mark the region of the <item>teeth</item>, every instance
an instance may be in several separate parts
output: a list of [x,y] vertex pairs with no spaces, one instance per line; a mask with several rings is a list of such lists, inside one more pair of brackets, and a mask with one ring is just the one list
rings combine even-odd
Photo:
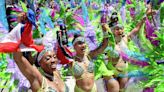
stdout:
[[82,49],[82,51],[85,51],[85,49]]
[[85,50],[85,48],[81,49],[84,50]]
[[52,66],[51,64],[51,68],[56,68],[56,65],[54,63]]

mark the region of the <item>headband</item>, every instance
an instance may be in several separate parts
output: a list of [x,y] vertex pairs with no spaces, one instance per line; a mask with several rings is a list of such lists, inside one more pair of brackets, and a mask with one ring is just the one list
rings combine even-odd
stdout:
[[73,45],[75,45],[75,43],[79,41],[84,42],[85,42],[85,41],[84,37],[78,37],[73,41]]
[[124,28],[121,24],[117,24],[112,27],[111,28],[112,32],[114,29],[114,28],[118,27],[119,28]]
[[46,46],[39,54],[37,58],[38,63],[38,65],[40,61],[46,52],[51,51],[53,51],[53,47],[51,46]]

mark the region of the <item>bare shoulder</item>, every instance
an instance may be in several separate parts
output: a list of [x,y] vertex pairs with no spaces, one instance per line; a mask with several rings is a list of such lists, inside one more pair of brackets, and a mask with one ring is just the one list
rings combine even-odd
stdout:
[[128,35],[126,35],[121,39],[127,44],[130,38]]

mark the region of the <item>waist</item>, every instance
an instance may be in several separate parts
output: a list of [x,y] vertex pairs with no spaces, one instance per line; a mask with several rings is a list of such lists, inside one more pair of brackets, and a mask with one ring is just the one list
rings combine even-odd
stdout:
[[[86,92],[91,92],[92,89],[95,88],[96,88],[96,86],[94,80],[90,80],[92,81],[83,82],[85,81],[81,82],[78,82],[80,81],[76,82],[76,87],[80,88],[80,89],[84,90],[84,92],[88,91]],[[95,86],[95,87],[94,87],[94,86]]]
[[117,70],[119,72],[126,72],[126,70],[128,67],[128,63],[127,62],[122,60],[118,60],[118,61],[114,63],[111,61],[108,62],[107,67],[108,69],[113,70]]
[[85,72],[80,76],[75,76],[74,74],[74,76],[76,80],[80,80],[85,79],[83,80],[90,78],[88,79],[93,78],[94,78],[94,73]]

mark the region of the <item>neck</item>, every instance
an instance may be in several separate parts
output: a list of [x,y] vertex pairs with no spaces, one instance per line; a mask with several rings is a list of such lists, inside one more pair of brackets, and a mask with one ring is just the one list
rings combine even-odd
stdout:
[[46,77],[47,78],[52,81],[54,81],[54,76],[56,78],[60,78],[60,76],[57,71],[53,71],[53,74],[44,73],[44,74]]
[[115,36],[115,38],[116,44],[120,42],[122,38],[122,36]]
[[52,81],[54,80],[54,79],[53,75],[49,74],[44,72],[45,77]]
[[85,60],[83,60],[84,58],[84,54],[76,54],[76,56],[75,57],[81,61],[81,62]]
[[84,54],[76,54],[77,57],[82,58],[84,57]]

